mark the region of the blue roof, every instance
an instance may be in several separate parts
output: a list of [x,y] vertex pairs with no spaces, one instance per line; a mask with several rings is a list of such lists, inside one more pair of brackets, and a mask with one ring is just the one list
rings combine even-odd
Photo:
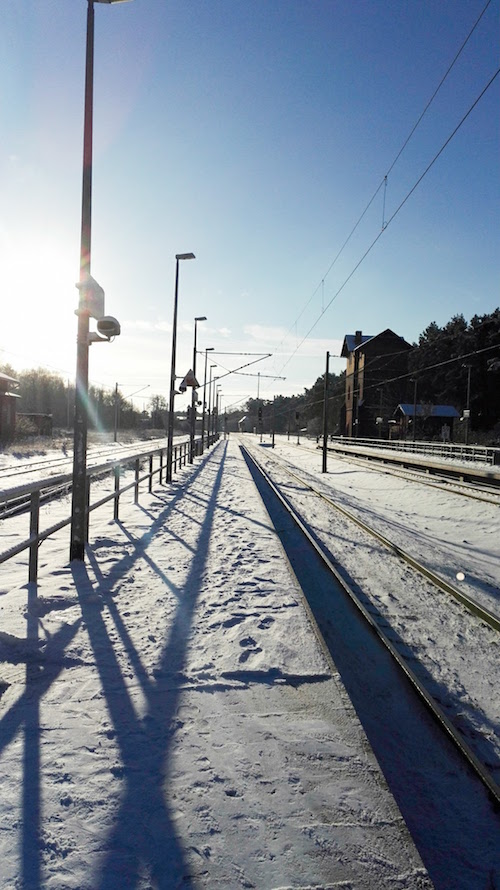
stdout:
[[344,354],[344,348],[349,353],[353,352],[359,345],[363,344],[369,340],[373,339],[373,335],[361,335],[361,344],[356,344],[356,336],[353,334],[345,334],[344,340],[342,354]]
[[[452,418],[458,418],[460,415],[458,411],[452,406],[448,405],[435,405],[431,406],[418,404],[416,406],[416,415],[421,416],[425,415],[433,417]],[[414,405],[411,403],[401,403],[397,406],[396,411],[399,409],[406,416],[414,416]]]

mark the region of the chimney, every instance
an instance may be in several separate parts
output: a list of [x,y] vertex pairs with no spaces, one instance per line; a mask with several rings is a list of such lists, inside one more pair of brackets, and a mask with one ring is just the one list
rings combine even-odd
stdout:
[[355,345],[356,347],[360,345],[362,341],[362,331],[359,330],[355,332]]

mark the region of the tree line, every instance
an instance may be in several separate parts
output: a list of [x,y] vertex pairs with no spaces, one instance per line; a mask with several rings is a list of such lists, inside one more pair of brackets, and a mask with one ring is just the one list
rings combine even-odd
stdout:
[[435,322],[431,323],[420,336],[418,343],[409,355],[409,368],[417,382],[419,401],[427,401],[436,404],[451,404],[461,412],[469,405],[471,428],[480,431],[491,431],[500,421],[500,308],[489,314],[475,316],[468,323],[462,315],[456,315],[441,329]]
[[[51,415],[53,429],[68,430],[73,429],[73,419],[75,396],[75,385],[55,373],[42,368],[18,371],[6,364],[0,367],[1,372],[15,379],[18,383],[15,392],[20,397],[17,406],[19,431],[28,435],[33,429],[28,417],[35,415]],[[138,429],[143,423],[143,413],[135,409],[132,403],[127,401],[119,391],[90,386],[88,420],[89,429],[110,431],[114,429],[115,416],[121,429]],[[23,415],[28,418],[23,422]]]
[[[408,355],[408,380],[416,381],[419,402],[453,405],[461,414],[468,405],[470,412],[470,430],[492,432],[500,422],[500,308],[489,314],[475,315],[468,323],[462,315],[457,315],[441,328],[434,321],[424,330]],[[320,435],[323,428],[323,414],[325,374],[321,374],[311,386],[298,395],[288,397],[279,395],[272,400],[250,398],[243,407],[227,414],[224,421],[228,430],[245,429],[271,431],[294,434],[306,429],[309,435]],[[17,372],[6,363],[0,371],[18,380],[19,414],[50,414],[54,429],[71,429],[73,425],[74,385],[57,374],[41,368]],[[165,430],[168,405],[164,396],[153,394],[148,401],[149,412],[138,411],[120,392],[91,386],[89,390],[89,428],[112,431],[116,422],[120,429],[136,430],[145,426],[160,430]],[[345,398],[345,371],[340,374],[330,373],[328,383],[328,431],[333,434],[342,434],[342,410]]]

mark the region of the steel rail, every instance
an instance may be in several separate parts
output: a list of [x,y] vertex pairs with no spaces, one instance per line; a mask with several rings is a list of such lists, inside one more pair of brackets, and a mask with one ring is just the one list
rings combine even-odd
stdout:
[[[389,652],[416,692],[446,734],[451,740],[486,788],[496,804],[500,806],[500,786],[484,766],[474,752],[456,729],[453,724],[410,667],[341,575],[323,549],[311,534],[295,509],[278,489],[267,472],[245,446],[240,444],[240,447],[262,476],[270,488],[319,556],[337,582],[353,603]],[[327,648],[323,639],[323,645]]]
[[473,599],[460,591],[453,585],[419,562],[410,554],[376,530],[368,526],[365,522],[345,508],[336,503],[325,494],[285,466],[277,457],[273,455],[271,459],[285,472],[309,490],[381,543],[442,591],[453,597],[473,614],[482,620],[494,630],[500,631],[500,617],[483,606]]
[[[430,475],[423,469],[404,468],[400,469],[396,466],[388,466],[386,461],[382,458],[378,461],[372,457],[365,457],[358,455],[352,455],[329,448],[328,451],[335,455],[336,459],[347,461],[375,471],[385,473],[434,488],[452,493],[495,506],[500,505],[500,488],[495,486],[489,487],[482,483],[472,483],[447,476],[442,476],[437,473]],[[457,485],[456,489],[449,487]],[[489,493],[490,497],[483,497]],[[473,489],[471,491],[462,489]]]
[[[329,453],[335,454],[336,459],[347,461],[372,470],[412,481],[441,490],[451,492],[465,497],[494,505],[500,505],[500,488],[477,482],[473,483],[436,473],[429,474],[422,465],[422,469],[406,467],[389,466],[383,459],[379,461],[359,455],[349,455],[344,452],[340,452],[328,448]],[[490,498],[482,496],[490,494]]]

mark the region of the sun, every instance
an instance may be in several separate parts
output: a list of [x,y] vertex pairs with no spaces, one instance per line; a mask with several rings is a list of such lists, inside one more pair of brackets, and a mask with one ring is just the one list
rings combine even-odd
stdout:
[[75,284],[79,274],[74,261],[74,247],[58,240],[54,237],[41,233],[20,239],[11,238],[1,244],[2,280],[4,298],[0,346],[3,351],[0,355],[0,361],[10,362],[15,368],[32,367],[46,364],[64,371],[74,364],[76,321],[74,314],[79,299]]

